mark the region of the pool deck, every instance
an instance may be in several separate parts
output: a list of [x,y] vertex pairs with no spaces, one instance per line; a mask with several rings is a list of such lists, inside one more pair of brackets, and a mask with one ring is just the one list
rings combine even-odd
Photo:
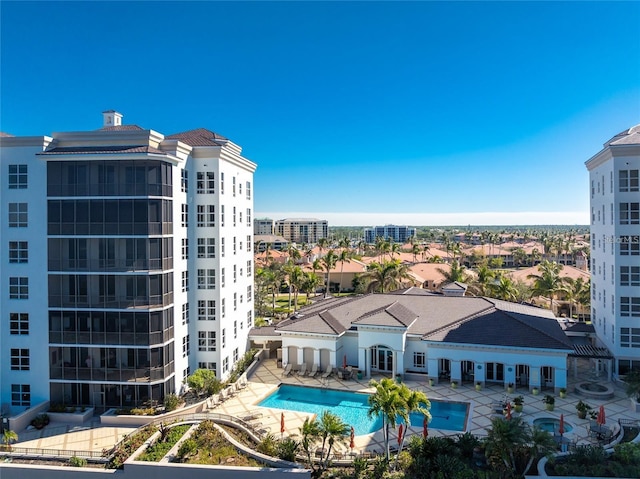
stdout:
[[[287,377],[282,377],[282,369],[277,368],[275,360],[263,360],[250,378],[248,386],[209,411],[232,415],[242,418],[261,416],[248,421],[280,438],[280,422],[282,410],[262,408],[256,405],[275,390],[281,383],[362,392],[372,392],[367,380],[342,380],[332,377],[327,382],[318,375],[314,378],[302,377],[293,373]],[[125,427],[102,427],[97,417],[79,426],[52,423],[44,429],[19,431],[18,446],[58,449],[99,450],[112,447],[125,434],[132,432],[135,428]],[[506,391],[500,385],[490,385],[477,392],[472,384],[461,385],[453,390],[447,382],[430,388],[426,382],[404,381],[411,389],[424,391],[428,398],[467,402],[471,404],[466,430],[478,436],[484,436],[494,414],[492,404],[504,401]],[[518,388],[509,398],[521,394],[524,398],[524,410],[521,414],[524,420],[531,421],[540,417],[558,418],[564,413],[564,420],[575,428],[565,437],[580,444],[591,444],[597,442],[588,435],[587,427],[589,420],[577,418],[575,405],[581,397],[571,392],[576,383],[594,378],[586,360],[579,364],[578,378],[569,377],[568,394],[564,400],[556,396],[554,412],[546,411],[542,399],[546,391],[534,396],[524,388]],[[612,427],[619,419],[640,420],[640,414],[632,413],[629,406],[630,402],[622,388],[616,384],[613,398],[602,401],[583,399],[595,409],[604,404],[608,426]],[[353,453],[383,452],[382,431],[356,437]],[[314,416],[311,414],[285,410],[285,436],[299,437],[299,432],[305,418]],[[430,430],[430,436],[457,435],[457,431]],[[422,434],[422,427],[409,427],[408,435]],[[340,452],[349,453],[348,438],[346,442],[337,448]],[[395,445],[397,431],[393,430],[391,444]],[[384,376],[374,375],[374,379],[379,380]]]

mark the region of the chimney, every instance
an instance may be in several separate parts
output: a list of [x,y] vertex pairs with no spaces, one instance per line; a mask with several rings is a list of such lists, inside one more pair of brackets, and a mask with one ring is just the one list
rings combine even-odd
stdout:
[[103,128],[115,126],[120,126],[122,123],[122,117],[123,115],[118,112],[114,110],[108,110],[103,112]]

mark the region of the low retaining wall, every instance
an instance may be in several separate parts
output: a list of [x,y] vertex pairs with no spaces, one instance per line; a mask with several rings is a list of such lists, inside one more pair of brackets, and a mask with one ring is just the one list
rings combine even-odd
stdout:
[[51,422],[60,422],[68,424],[81,424],[88,420],[92,418],[94,413],[94,408],[89,408],[82,412],[76,412],[72,413],[62,412],[46,412]]
[[28,427],[33,419],[37,416],[42,413],[46,413],[49,409],[50,405],[49,401],[45,401],[19,414],[8,419],[9,423],[9,429],[18,432],[22,431]]

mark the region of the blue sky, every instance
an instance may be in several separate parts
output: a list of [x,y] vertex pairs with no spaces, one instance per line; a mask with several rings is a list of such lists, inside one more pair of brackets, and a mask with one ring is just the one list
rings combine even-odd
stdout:
[[334,225],[386,223],[413,224],[588,224],[588,176],[584,163],[613,135],[640,122],[640,2],[445,2],[181,2],[43,2],[0,2],[0,130],[21,136],[100,128],[102,110],[115,109],[124,114],[124,121],[167,134],[205,126],[241,144],[245,156],[259,164],[255,179],[255,211],[261,217],[311,216],[326,218]]

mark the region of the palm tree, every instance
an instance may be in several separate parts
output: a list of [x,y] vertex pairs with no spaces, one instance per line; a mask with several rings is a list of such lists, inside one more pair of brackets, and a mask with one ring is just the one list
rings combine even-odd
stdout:
[[560,272],[563,268],[563,266],[555,262],[544,261],[537,267],[541,274],[537,275],[528,275],[528,279],[534,279],[533,294],[540,296],[549,297],[550,301],[550,308],[552,312],[554,312],[553,301],[555,295],[560,292],[566,292],[568,289],[567,285],[569,281],[568,278],[560,276]]
[[330,270],[335,267],[336,263],[338,259],[338,255],[331,249],[321,258],[321,262],[323,267],[326,271],[326,284],[324,296],[326,298],[328,297],[330,286]]
[[490,285],[490,289],[492,293],[491,296],[502,300],[514,302],[516,301],[518,296],[518,292],[512,280],[508,276],[504,275],[500,275],[497,282]]
[[[431,404],[424,392],[410,389],[403,382],[400,386],[400,394],[405,404],[407,417],[410,417],[412,413],[419,413],[425,416],[428,423],[431,419],[431,415],[429,411]],[[401,438],[401,442],[399,446],[399,451],[402,451],[403,446],[406,435],[405,433]],[[399,454],[396,458],[396,470],[398,464]],[[410,424],[410,421],[405,424]]]
[[317,245],[320,251],[320,254],[327,248],[329,243],[327,238],[320,238],[317,243]]
[[369,281],[367,288],[368,292],[378,291],[382,293],[400,288],[404,280],[411,280],[407,266],[403,264],[398,260],[391,261],[385,261],[382,264],[375,262],[370,263],[367,268],[367,272],[363,274],[364,278]]
[[312,459],[312,450],[313,446],[319,437],[320,435],[320,431],[318,423],[315,418],[311,419],[306,417],[300,430],[302,438],[301,443],[302,448],[307,457],[309,467],[316,473],[314,462]]
[[301,267],[296,265],[290,270],[289,275],[289,281],[290,289],[293,289],[294,295],[294,314],[297,310],[299,292],[301,288],[304,277],[304,273]]
[[2,437],[3,442],[5,445],[6,449],[10,451],[11,449],[11,443],[18,440],[18,435],[15,431],[7,429],[5,429],[3,433],[3,439]]
[[413,256],[413,259],[414,263],[417,263],[417,256],[420,254],[421,250],[420,245],[416,243],[413,243],[411,251]]
[[319,434],[322,441],[322,450],[324,455],[325,447],[328,443],[328,448],[326,451],[326,456],[320,458],[320,460],[324,465],[324,469],[328,468],[329,458],[334,444],[343,442],[350,433],[350,426],[342,421],[340,417],[333,413],[325,409],[321,416],[319,424]]
[[375,393],[369,396],[368,401],[370,407],[367,415],[371,418],[380,416],[382,419],[382,427],[385,446],[385,456],[388,463],[390,454],[389,447],[389,437],[390,429],[396,427],[398,418],[402,418],[407,425],[409,422],[409,417],[406,410],[406,404],[404,399],[401,395],[400,390],[397,383],[389,378],[384,378],[379,382],[371,379],[370,386],[376,389]]
[[476,270],[477,277],[472,283],[471,288],[473,293],[477,295],[484,296],[488,295],[489,290],[491,281],[494,279],[495,275],[494,271],[489,268],[486,264],[481,264]]
[[350,254],[349,250],[343,248],[338,256],[337,261],[340,261],[341,265],[340,274],[339,294],[341,293],[342,282],[343,278],[343,272],[344,264],[345,262],[350,263],[351,254]]
[[305,272],[301,282],[301,290],[306,293],[307,302],[309,301],[309,297],[312,292],[315,292],[320,285],[322,281],[320,277],[316,274],[312,272]]
[[459,264],[457,260],[454,259],[452,262],[449,271],[441,268],[437,268],[437,271],[441,273],[445,277],[445,281],[450,283],[457,282],[466,283],[470,281],[469,275],[465,273],[465,267]]

